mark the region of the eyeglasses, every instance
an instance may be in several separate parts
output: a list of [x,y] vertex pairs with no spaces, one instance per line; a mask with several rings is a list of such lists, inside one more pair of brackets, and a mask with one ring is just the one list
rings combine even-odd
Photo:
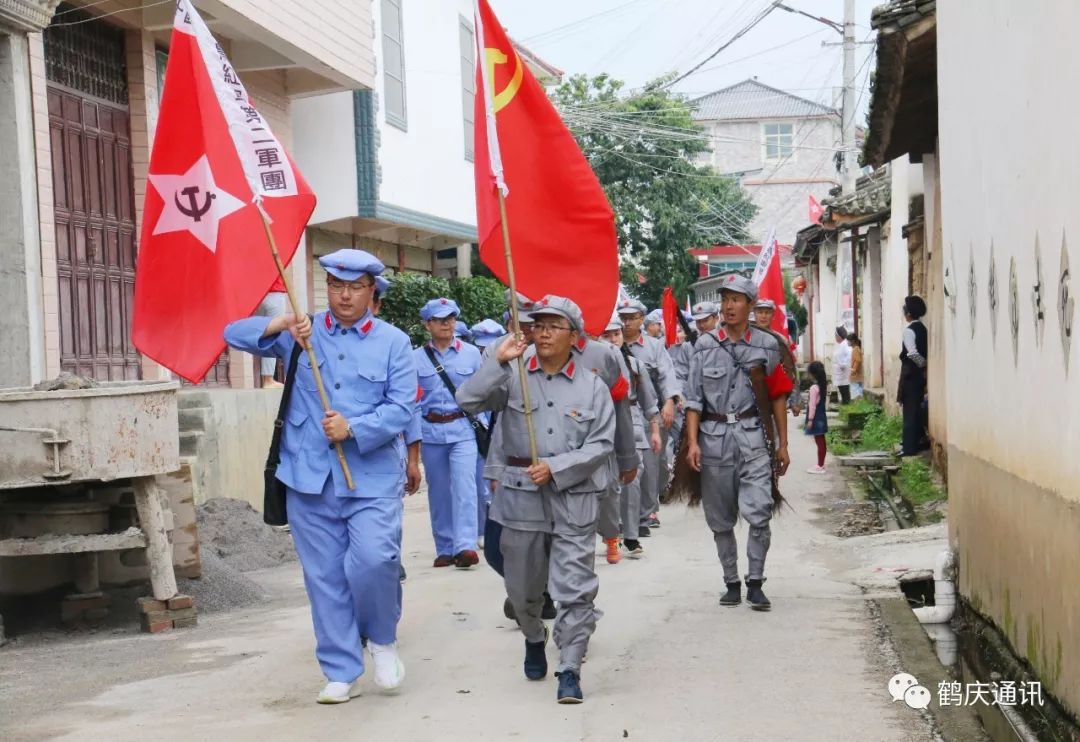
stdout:
[[432,318],[427,321],[441,324],[454,324],[457,319],[455,315],[448,315],[450,316],[436,318]]
[[573,328],[567,326],[557,325],[553,325],[545,323],[535,323],[532,327],[532,332],[535,334],[553,334],[559,331],[573,331]]
[[352,293],[358,293],[373,287],[374,283],[353,282],[347,283],[329,281],[327,284],[328,293],[335,295],[339,295],[343,293],[348,289]]

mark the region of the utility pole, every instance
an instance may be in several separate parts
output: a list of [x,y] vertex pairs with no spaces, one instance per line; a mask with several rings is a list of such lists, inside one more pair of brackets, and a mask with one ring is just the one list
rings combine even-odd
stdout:
[[855,126],[855,50],[856,46],[855,33],[855,0],[844,0],[843,47],[843,91],[842,114],[842,141],[844,150],[843,165],[843,194],[854,192],[857,170]]

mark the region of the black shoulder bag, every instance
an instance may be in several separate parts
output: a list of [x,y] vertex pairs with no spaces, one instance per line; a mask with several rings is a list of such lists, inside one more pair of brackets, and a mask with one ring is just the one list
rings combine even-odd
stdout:
[[264,471],[264,490],[263,519],[268,525],[281,526],[287,525],[286,486],[276,479],[276,472],[280,462],[280,452],[281,440],[285,423],[285,417],[294,383],[299,356],[303,350],[300,343],[296,342],[290,357],[278,412],[275,420],[271,443]]
[[[471,414],[465,411],[465,415],[473,429],[480,457],[487,458],[491,437],[491,429],[487,428]],[[456,388],[445,369],[437,360],[430,346],[425,345],[424,350],[439,377],[452,396],[456,398]],[[495,420],[493,415],[492,422],[492,428]]]

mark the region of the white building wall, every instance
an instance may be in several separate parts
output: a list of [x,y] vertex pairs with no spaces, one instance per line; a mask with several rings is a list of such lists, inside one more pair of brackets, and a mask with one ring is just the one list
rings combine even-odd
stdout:
[[906,325],[902,310],[903,301],[908,294],[909,267],[908,242],[903,236],[903,228],[910,220],[910,200],[922,193],[922,165],[908,162],[908,157],[904,155],[891,162],[891,216],[888,226],[887,244],[883,245],[881,298],[882,312],[882,333],[884,345],[884,377],[885,401],[886,409],[892,414],[899,414],[899,408],[895,400],[900,370],[899,353],[903,330]]
[[[794,125],[793,143],[795,147],[791,157],[778,161],[765,161],[763,121],[725,121],[703,122],[711,138],[712,152],[702,156],[698,163],[711,165],[720,174],[745,172],[741,182],[760,210],[749,227],[755,241],[763,241],[771,229],[776,228],[778,240],[783,244],[793,244],[797,231],[806,226],[808,219],[808,196],[812,195],[819,201],[828,196],[829,189],[838,182],[833,158],[840,141],[839,122],[831,117],[790,120]],[[768,123],[784,123],[783,119]]]
[[352,91],[297,99],[292,104],[293,129],[296,135],[292,152],[295,162],[316,193],[317,203],[311,222],[316,224],[338,219],[356,216],[358,207],[356,156],[356,135]]
[[[1080,212],[1077,208],[1076,164],[1080,159],[1080,139],[1061,133],[1061,123],[1080,111],[1080,102],[1066,92],[1080,88],[1080,53],[1069,36],[1046,31],[1080,27],[1080,4],[1042,2],[1018,6],[1004,0],[992,0],[972,12],[965,4],[941,3],[937,9],[940,199],[942,268],[955,266],[955,311],[944,305],[942,340],[947,347],[946,384],[950,538],[959,555],[960,589],[971,605],[995,621],[1015,649],[1032,665],[1046,689],[1076,713],[1080,710],[1080,595],[1075,586],[1080,574],[1080,396],[1075,390],[1080,367],[1080,345],[1075,340],[1075,289],[1065,268],[1080,262]],[[1008,39],[1008,55],[987,39]],[[1011,91],[1007,113],[1001,110],[1001,91]],[[996,293],[989,291],[992,271],[996,274]],[[1009,285],[1015,263],[1015,292]]]
[[[472,3],[467,0],[442,0],[435,2],[402,1],[407,123],[406,132],[388,122],[382,105],[377,114],[380,135],[379,156],[381,167],[380,201],[462,223],[475,224],[475,199],[472,160],[466,159],[462,99],[462,76],[460,59],[459,24],[462,17],[472,24]],[[383,101],[382,30],[379,3],[375,1],[377,65],[376,90]]]

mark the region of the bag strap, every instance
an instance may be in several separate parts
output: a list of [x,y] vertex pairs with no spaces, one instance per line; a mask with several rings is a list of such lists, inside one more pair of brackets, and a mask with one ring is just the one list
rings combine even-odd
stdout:
[[299,357],[303,349],[300,342],[295,342],[290,356],[278,411],[274,422],[274,426],[267,464],[275,466],[280,463],[280,448],[286,413],[294,384]]
[[[456,398],[456,388],[446,371],[445,367],[436,359],[434,352],[430,345],[424,344],[423,349],[433,367],[452,397]],[[487,428],[469,413],[462,410],[474,430],[487,432]]]

